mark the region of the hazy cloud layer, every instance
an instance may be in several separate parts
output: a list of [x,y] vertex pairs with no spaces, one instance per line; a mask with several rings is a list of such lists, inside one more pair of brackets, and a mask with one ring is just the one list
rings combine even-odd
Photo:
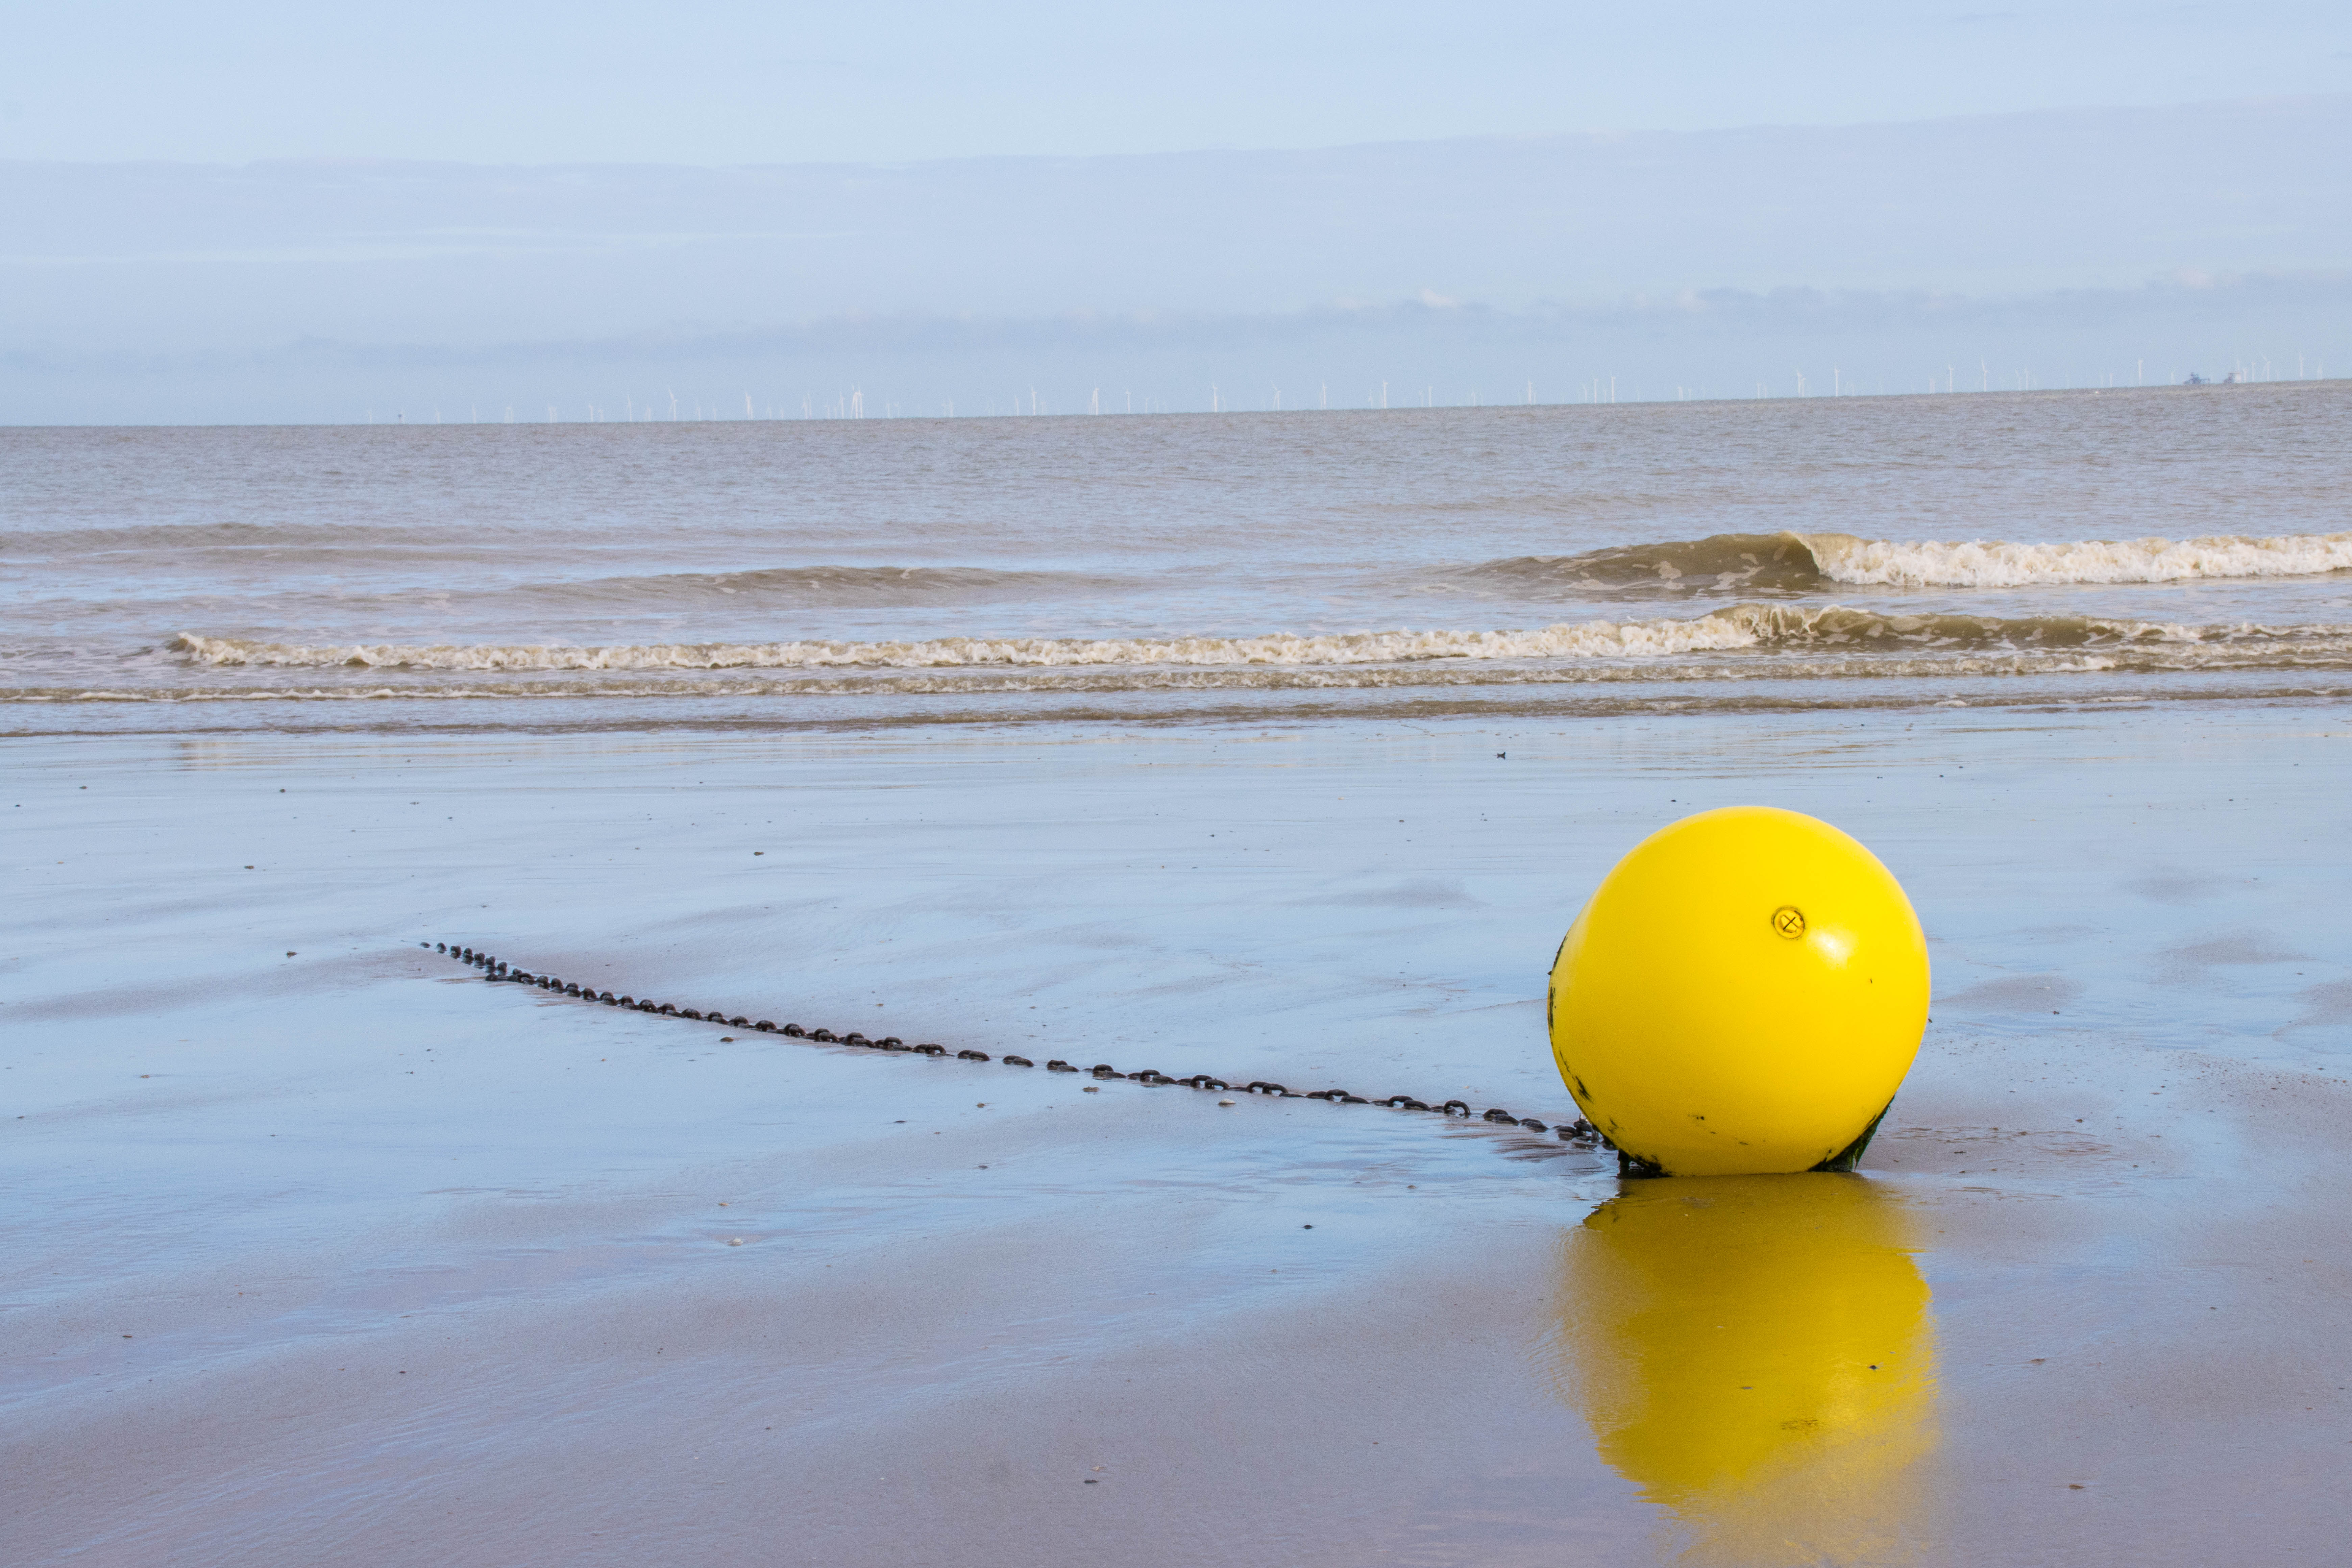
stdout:
[[2269,355],[2273,374],[2352,356],[2352,177],[2335,151],[2352,143],[2352,98],[2179,109],[2086,111],[1845,129],[1471,140],[1329,150],[728,169],[319,163],[211,166],[0,164],[0,200],[15,216],[0,252],[0,416],[12,420],[361,417],[368,408],[619,409],[687,382],[686,405],[786,408],[859,387],[868,407],[978,406],[1043,381],[1042,402],[1068,410],[1105,385],[1171,407],[1301,399],[1360,404],[1386,379],[1392,402],[1570,397],[1600,376],[1652,395],[1844,383],[1916,390],[1932,372],[2000,385],[2217,371]]
[[1847,394],[2158,383],[2242,366],[2269,378],[2322,373],[2324,341],[2352,342],[2352,273],[2239,278],[1987,299],[1919,293],[1715,290],[1611,305],[1516,310],[1415,303],[1249,314],[1150,312],[1024,317],[856,315],[748,330],[670,329],[604,337],[385,344],[313,338],[270,349],[58,356],[34,350],[0,354],[0,385],[29,388],[94,420],[541,418],[733,417],[845,414],[854,394],[866,416],[1330,406]]

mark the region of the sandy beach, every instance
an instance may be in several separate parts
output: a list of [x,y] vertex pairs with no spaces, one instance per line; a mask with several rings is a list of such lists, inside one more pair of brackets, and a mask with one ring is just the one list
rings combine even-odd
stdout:
[[[2350,726],[2326,702],[1566,721],[988,727],[908,733],[61,735],[12,741],[5,1063],[5,1557],[22,1563],[1594,1563],[2326,1562],[2352,1493],[2345,1188],[2352,1014],[2338,869]],[[1612,1159],[1517,1127],[814,1045],[496,986],[419,942],[451,942],[641,997],[962,1048],[1573,1116],[1541,1038],[1543,969],[1586,890],[1644,832],[1695,809],[1755,800],[1811,811],[1854,832],[1906,881],[1933,942],[1937,1005],[1921,1058],[1859,1176],[1619,1184]]]
[[291,7],[133,4],[12,13],[0,117],[0,1568],[2297,1568],[2352,1561],[2352,13],[2310,5],[1643,9],[1524,5]]

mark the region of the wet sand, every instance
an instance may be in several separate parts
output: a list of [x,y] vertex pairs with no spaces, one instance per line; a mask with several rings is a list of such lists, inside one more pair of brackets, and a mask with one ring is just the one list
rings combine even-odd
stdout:
[[[2352,947],[2340,914],[2348,726],[2335,707],[1766,718],[1512,728],[1338,723],[1276,731],[1000,730],[957,736],[94,737],[15,741],[0,1154],[10,1195],[0,1313],[7,1412],[0,1555],[20,1563],[1563,1563],[2326,1562],[2352,1497],[2352,1266],[2339,1200],[2352,1173]],[[1935,944],[1937,1006],[1922,1058],[1860,1177],[1619,1184],[1612,1163],[1517,1129],[804,1045],[493,987],[415,943],[446,939],[639,996],[986,1050],[1572,1115],[1541,1042],[1542,969],[1586,889],[1651,826],[1738,800],[1808,809],[1854,831],[1906,880]]]

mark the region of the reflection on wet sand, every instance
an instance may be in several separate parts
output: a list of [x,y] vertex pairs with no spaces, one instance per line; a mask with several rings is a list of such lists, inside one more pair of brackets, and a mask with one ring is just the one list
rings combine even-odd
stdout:
[[1928,1556],[1924,1461],[1936,1446],[1936,1377],[1929,1288],[1914,1263],[1907,1210],[1866,1178],[1836,1173],[1664,1180],[1633,1183],[1593,1212],[1562,1246],[1558,1362],[1562,1392],[1591,1426],[1602,1458],[1679,1520],[1688,1562],[1748,1564],[1909,1563]]

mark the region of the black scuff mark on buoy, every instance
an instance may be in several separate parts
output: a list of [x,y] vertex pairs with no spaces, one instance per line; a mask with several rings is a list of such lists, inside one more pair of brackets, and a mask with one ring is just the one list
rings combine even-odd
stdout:
[[1844,1149],[1810,1168],[1814,1172],[1852,1173],[1857,1169],[1858,1163],[1892,1104],[1892,1100]]
[[1546,1023],[1548,1038],[1556,1039],[1555,1012],[1557,987],[1557,974],[1561,956],[1576,928],[1575,921],[1571,923],[1556,948],[1553,961],[1548,974],[1546,1003]]
[[1621,1180],[1642,1180],[1662,1178],[1670,1173],[1663,1165],[1620,1147],[1618,1151],[1619,1162],[1619,1175]]
[[[1560,1065],[1563,1079],[1569,1087],[1572,1097],[1585,1120],[1591,1123],[1596,1132],[1602,1131],[1604,1117],[1595,1107],[1593,1097],[1585,1084],[1563,1061]],[[1606,1123],[1609,1129],[1613,1130],[1614,1122],[1611,1121]]]

